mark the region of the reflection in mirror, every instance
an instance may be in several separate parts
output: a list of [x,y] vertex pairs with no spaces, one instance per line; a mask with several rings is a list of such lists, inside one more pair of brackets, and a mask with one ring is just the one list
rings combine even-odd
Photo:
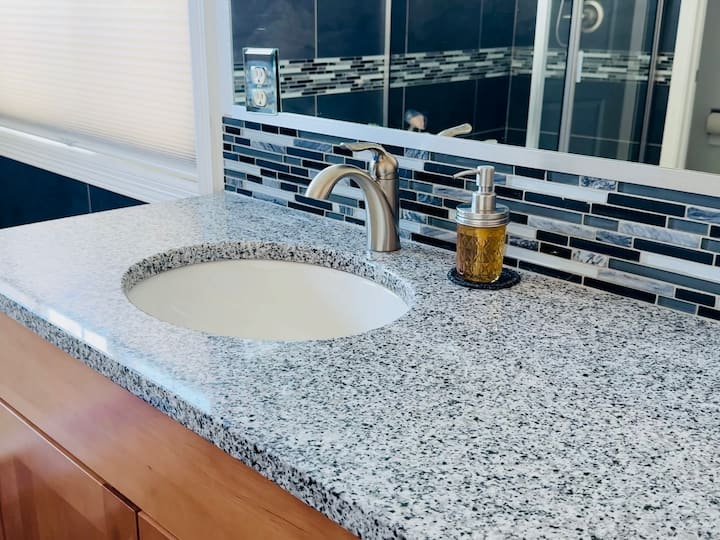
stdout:
[[[680,22],[698,15],[699,0],[682,15],[680,0],[342,0],[232,0],[236,103],[244,103],[241,49],[246,46],[280,48],[283,111],[415,131],[444,134],[508,144],[677,167],[685,165],[685,151],[678,151],[678,142],[690,140],[687,166],[720,174],[720,115],[717,119],[717,135],[713,135],[712,109],[720,109],[720,78],[712,52],[720,47],[713,30],[720,22],[720,2],[708,3],[706,35],[700,65],[695,114],[691,125],[682,113],[677,127],[667,107],[684,107],[695,86],[682,77],[672,78],[679,44],[693,36],[678,36],[678,27],[701,34],[705,29]],[[676,84],[681,100],[671,101],[671,83]]]

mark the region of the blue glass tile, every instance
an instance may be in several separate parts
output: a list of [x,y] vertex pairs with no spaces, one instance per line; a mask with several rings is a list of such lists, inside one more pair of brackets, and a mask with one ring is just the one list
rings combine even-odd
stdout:
[[610,268],[666,282],[717,295],[720,295],[720,283],[714,283],[680,274],[645,266],[638,264],[616,259],[611,259],[609,263]]
[[313,151],[298,148],[288,147],[287,152],[289,155],[321,161],[323,160],[323,154]]
[[329,143],[309,140],[303,139],[294,139],[294,146],[323,153],[329,153],[333,152],[333,145]]
[[687,218],[714,224],[720,224],[720,212],[718,212],[701,208],[690,207],[689,209],[688,207]]
[[223,117],[222,121],[225,125],[229,125],[242,128],[243,126],[244,128],[244,121],[240,119],[237,119],[229,117]]
[[650,224],[650,225],[665,226],[667,219],[665,215],[651,214],[639,211],[598,204],[592,204],[592,213],[598,215]]
[[548,180],[553,182],[576,186],[579,185],[580,177],[577,175],[550,171],[548,173]]
[[521,269],[526,270],[545,275],[578,284],[582,283],[582,278],[577,275],[563,271],[523,261],[519,261],[517,266]]
[[546,171],[532,168],[519,166],[515,166],[515,173],[517,176],[545,180]]
[[531,202],[582,212],[589,212],[590,206],[587,202],[547,195],[528,192],[525,195],[525,200]]
[[418,193],[416,200],[419,202],[436,206],[442,206],[442,198],[434,196],[430,194],[424,193]]
[[568,245],[569,239],[567,236],[541,230],[538,230],[536,234],[537,239],[543,241],[561,245],[566,246]]
[[239,159],[240,158],[236,155],[228,152],[223,152],[223,156],[225,160],[226,159],[234,161],[238,161]]
[[582,214],[571,212],[524,203],[519,202],[509,199],[498,198],[498,201],[507,206],[513,211],[531,215],[536,215],[573,223],[580,224],[582,221]]
[[587,277],[584,280],[584,285],[623,296],[650,303],[655,303],[656,299],[656,295],[648,292],[638,290],[623,286]]
[[275,171],[279,171],[287,173],[290,172],[290,166],[270,161],[260,159],[256,159],[256,165],[260,167],[270,169]]
[[670,218],[668,222],[668,226],[673,229],[681,231],[686,232],[692,233],[700,235],[706,235],[708,230],[708,225],[700,223],[674,218]]
[[695,235],[664,228],[629,222],[624,222],[620,224],[619,231],[624,234],[635,237],[639,237],[663,243],[679,245],[690,248],[698,248],[700,237]]
[[276,154],[245,147],[234,147],[235,151],[247,156],[250,156],[263,159],[275,161],[282,161],[282,157]]
[[355,140],[336,136],[328,135],[317,133],[305,131],[300,131],[299,136],[303,139],[311,139],[313,140],[327,142],[331,144],[339,144],[343,142],[355,142]]
[[255,122],[245,121],[245,128],[250,130],[261,131],[262,129],[262,125],[258,123]]
[[642,239],[635,239],[634,243],[634,247],[639,250],[661,254],[677,258],[696,262],[711,265],[713,261],[713,256],[709,253],[688,249]]
[[701,306],[698,311],[699,316],[708,318],[716,320],[720,320],[720,310],[711,309],[706,307]]
[[[495,192],[499,197],[509,198],[517,200],[523,200],[524,191],[518,189],[508,188],[501,185],[495,185]],[[472,188],[477,189],[476,184],[472,184]],[[465,198],[469,198],[469,194],[465,194]],[[531,194],[528,193],[528,195],[533,195]]]
[[415,170],[414,175],[415,179],[435,184],[445,185],[450,187],[461,188],[465,187],[465,181],[461,178],[452,178],[454,177],[423,171]]
[[304,168],[298,167],[293,166],[292,168],[291,166],[290,172],[295,175],[306,177],[309,177],[309,170]]
[[467,169],[464,167],[460,167],[448,165],[440,163],[430,162],[426,162],[423,167],[425,171],[438,173],[451,176]]
[[714,238],[720,238],[720,227],[716,226],[712,226],[710,232],[710,236]]
[[272,152],[277,154],[281,154],[285,153],[285,149],[283,146],[262,141],[251,141],[251,146],[257,149],[265,151]]
[[457,229],[457,224],[456,222],[438,218],[428,217],[427,221],[429,225],[445,229],[449,231],[455,232]]
[[333,202],[347,206],[354,207],[358,207],[358,201],[349,197],[342,196],[331,193],[329,196],[329,200]]
[[302,160],[299,158],[291,156],[285,155],[284,158],[284,162],[289,164],[292,165],[299,166],[302,164]]
[[403,209],[419,212],[432,216],[443,218],[448,218],[448,210],[444,208],[438,208],[433,206],[425,205],[411,201],[405,200],[400,200],[400,207]]
[[677,289],[675,295],[677,299],[683,300],[697,304],[714,307],[716,303],[716,297],[709,295],[696,292],[684,289]]
[[702,240],[702,249],[715,252],[720,254],[720,241],[711,240],[707,239]]
[[619,191],[625,193],[683,203],[690,205],[701,206],[720,209],[720,197],[716,197],[661,188],[625,183],[621,183],[619,187]]
[[660,296],[658,299],[658,305],[666,307],[674,310],[683,312],[691,314],[695,314],[697,310],[697,306],[693,304],[685,302],[670,298]]
[[236,171],[229,169],[224,169],[224,174],[227,176],[235,177],[236,178],[243,179],[247,176],[244,172]]
[[602,218],[590,215],[586,215],[583,219],[583,223],[588,226],[604,229],[612,231],[617,231],[618,227],[618,221],[605,218]]
[[608,195],[608,204],[642,210],[674,216],[685,217],[685,206],[653,200],[627,196],[613,193]]

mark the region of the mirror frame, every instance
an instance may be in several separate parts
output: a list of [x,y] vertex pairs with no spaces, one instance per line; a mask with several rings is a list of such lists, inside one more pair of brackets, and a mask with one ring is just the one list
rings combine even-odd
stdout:
[[398,129],[367,125],[338,120],[287,113],[269,115],[247,112],[243,106],[232,105],[231,116],[235,118],[265,124],[342,137],[465,157],[485,161],[515,165],[539,169],[608,179],[647,186],[720,197],[720,175],[692,170],[663,168],[658,166],[577,154],[562,153],[555,151],[534,149],[518,146],[489,143],[466,139],[442,137],[432,134],[411,132]]

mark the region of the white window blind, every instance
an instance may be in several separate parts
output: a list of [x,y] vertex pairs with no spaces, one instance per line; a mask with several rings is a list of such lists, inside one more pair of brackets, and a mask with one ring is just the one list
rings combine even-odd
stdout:
[[187,0],[0,0],[0,125],[77,147],[116,155],[139,156],[150,161],[184,169],[195,166],[195,151],[192,73]]

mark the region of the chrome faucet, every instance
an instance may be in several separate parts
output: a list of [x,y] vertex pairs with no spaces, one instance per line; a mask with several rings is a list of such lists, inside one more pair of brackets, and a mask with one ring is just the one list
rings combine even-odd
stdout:
[[377,143],[342,143],[341,146],[353,152],[369,150],[373,155],[369,168],[369,173],[355,166],[338,164],[327,167],[318,173],[307,187],[306,196],[319,199],[327,199],[337,182],[343,178],[348,178],[356,182],[364,193],[367,213],[366,223],[368,234],[368,248],[373,251],[388,252],[400,249],[398,230],[399,206],[398,160]]

